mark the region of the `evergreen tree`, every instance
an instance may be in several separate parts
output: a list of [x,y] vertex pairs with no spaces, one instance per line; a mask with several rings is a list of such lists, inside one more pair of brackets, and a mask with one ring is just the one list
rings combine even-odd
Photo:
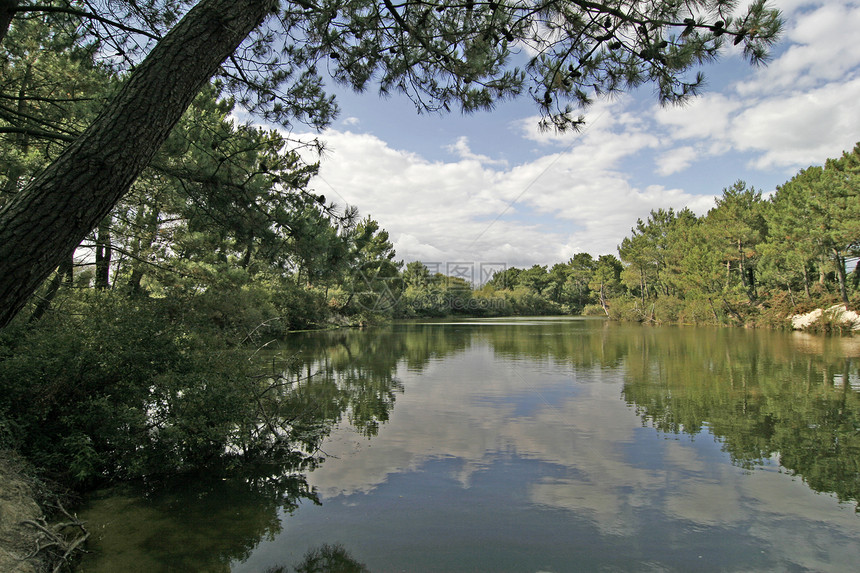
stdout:
[[846,271],[846,257],[852,253],[856,254],[860,245],[860,143],[850,152],[844,152],[840,158],[827,160],[820,183],[811,197],[810,205],[819,223],[818,229],[819,245],[831,263],[837,277],[840,297],[844,304],[849,304]]
[[596,263],[595,268],[588,286],[597,293],[598,299],[600,304],[607,316],[609,316],[609,298],[617,294],[616,290],[620,285],[620,280],[623,267],[622,263],[613,255],[600,255]]
[[763,216],[761,193],[753,188],[748,188],[744,182],[738,181],[732,187],[724,189],[722,197],[716,199],[716,207],[709,212],[702,223],[712,236],[712,246],[720,251],[726,268],[726,291],[739,282],[751,303],[756,301],[756,284],[755,267],[758,257],[758,246],[767,235],[766,223]]
[[431,278],[429,270],[421,261],[414,261],[407,264],[403,271],[402,276],[404,283],[407,287],[418,288],[427,286],[430,282]]
[[801,171],[789,181],[778,187],[770,202],[770,206],[765,212],[766,220],[769,230],[768,240],[764,250],[766,268],[771,271],[771,277],[777,273],[784,276],[783,280],[801,280],[807,298],[811,298],[810,285],[811,281],[810,272],[818,255],[818,251],[813,237],[815,224],[812,211],[808,208],[808,199],[811,185],[821,178],[821,167],[811,167]]
[[591,277],[595,269],[596,262],[590,254],[586,253],[578,253],[567,262],[570,268],[570,272],[565,282],[564,289],[566,299],[571,306],[571,310],[581,312],[584,307],[591,302],[592,292],[589,286],[591,281]]
[[561,304],[565,302],[564,291],[564,287],[571,272],[571,268],[569,263],[556,263],[548,270],[548,282],[547,289],[549,298],[553,303]]
[[621,260],[627,264],[624,273],[624,282],[629,288],[638,289],[642,302],[656,294],[668,294],[669,287],[666,283],[667,252],[669,248],[668,238],[675,220],[675,213],[673,209],[662,209],[652,210],[646,223],[638,219],[631,236],[624,239],[618,249]]
[[546,266],[534,265],[532,267],[520,273],[518,277],[518,284],[528,289],[538,295],[542,295],[544,291],[550,283],[550,278]]

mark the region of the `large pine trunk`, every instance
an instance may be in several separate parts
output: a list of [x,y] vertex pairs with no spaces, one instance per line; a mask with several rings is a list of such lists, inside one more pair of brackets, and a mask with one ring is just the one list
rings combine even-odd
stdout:
[[220,65],[278,4],[272,0],[200,0],[134,71],[121,90],[83,134],[53,163],[10,201],[0,213],[0,328],[8,324],[36,289],[80,242],[110,211],[149,162],[198,92],[217,70]]
[[850,304],[847,293],[847,289],[846,282],[847,284],[846,269],[845,270],[846,263],[845,258],[837,248],[833,248],[834,259],[836,262],[835,268],[837,274],[840,297],[841,301],[847,306]]
[[0,44],[5,39],[19,4],[19,0],[0,0]]

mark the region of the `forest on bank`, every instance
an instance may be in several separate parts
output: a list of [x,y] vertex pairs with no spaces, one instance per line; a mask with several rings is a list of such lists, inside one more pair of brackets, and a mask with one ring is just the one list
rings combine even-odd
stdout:
[[[618,256],[579,253],[568,261],[550,266],[535,265],[528,269],[510,268],[498,273],[483,287],[468,294],[479,301],[454,304],[459,308],[487,309],[502,314],[595,314],[621,320],[662,323],[755,325],[787,327],[791,315],[838,304],[857,310],[860,302],[860,144],[822,165],[805,168],[767,197],[741,180],[724,189],[706,215],[698,216],[690,210],[653,209],[646,220],[639,219],[618,247]],[[838,328],[838,324],[825,321],[821,329]],[[405,297],[409,308],[411,290],[407,289]],[[419,314],[427,309],[413,303]]]
[[[857,151],[803,173],[768,200],[742,185],[727,192],[709,215],[658,210],[637,225],[616,256],[581,254],[551,267],[502,268],[483,285],[438,272],[432,263],[399,262],[384,224],[348,205],[336,205],[308,187],[318,170],[319,142],[297,141],[288,136],[297,121],[322,130],[338,113],[322,75],[360,91],[374,84],[383,93],[402,91],[423,111],[491,109],[495,101],[520,95],[533,99],[545,128],[576,128],[579,110],[595,98],[651,84],[661,103],[682,102],[696,95],[705,79],[693,71],[733,43],[752,64],[765,61],[783,26],[778,11],[757,0],[740,10],[728,1],[676,2],[402,2],[274,2],[267,0],[26,1],[0,1],[0,348],[0,450],[15,450],[53,483],[82,490],[120,481],[156,482],[176,474],[240,475],[289,499],[290,479],[319,462],[317,450],[326,425],[347,413],[371,431],[384,418],[396,391],[360,368],[309,393],[307,381],[314,373],[294,371],[290,358],[261,359],[268,346],[294,330],[377,323],[396,318],[474,315],[594,314],[656,322],[757,322],[770,311],[857,299],[857,271],[847,275],[844,263],[857,249]],[[523,67],[510,62],[523,42],[540,54]],[[284,129],[269,129],[237,121],[246,112]],[[327,403],[325,425],[302,415],[322,408]],[[386,342],[361,347],[363,353],[385,353]]]
[[[313,464],[314,428],[302,425],[282,394],[292,392],[300,376],[289,377],[262,368],[254,355],[267,342],[295,330],[366,321],[352,285],[358,268],[395,269],[394,252],[386,232],[371,217],[360,218],[355,208],[335,205],[306,187],[318,166],[302,159],[303,145],[274,130],[242,124],[234,119],[235,99],[224,95],[224,81],[214,81],[199,93],[147,167],[113,209],[61,263],[0,334],[0,448],[18,451],[45,475],[79,489],[111,481],[170,475],[203,469],[215,473],[258,462],[274,475]],[[104,46],[79,41],[74,17],[49,12],[50,27],[39,17],[19,19],[9,29],[0,56],[0,210],[4,209],[92,123],[126,78],[95,52]]]
[[[111,305],[177,307],[185,320],[216,330],[234,343],[264,335],[275,336],[298,329],[365,323],[412,317],[590,314],[661,323],[783,324],[789,314],[837,302],[856,306],[860,270],[846,267],[860,252],[860,145],[818,166],[801,171],[769,197],[740,181],[723,191],[712,210],[700,218],[689,210],[657,209],[636,224],[618,247],[618,256],[579,253],[566,262],[522,268],[502,266],[478,285],[472,273],[440,273],[442,263],[399,262],[387,232],[371,216],[360,217],[355,206],[338,206],[308,188],[319,166],[306,160],[318,143],[293,141],[278,131],[239,123],[234,116],[236,102],[223,94],[224,83],[215,81],[200,93],[131,189],[42,286],[13,324],[23,330],[88,313],[104,314]],[[34,21],[23,20],[9,30],[2,62],[0,208],[83,131],[122,82],[122,76],[94,54],[95,45],[80,44],[75,36]]]

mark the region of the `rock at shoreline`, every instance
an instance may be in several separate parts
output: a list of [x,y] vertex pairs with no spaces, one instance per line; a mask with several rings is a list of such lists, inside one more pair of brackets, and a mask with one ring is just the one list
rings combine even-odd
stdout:
[[856,312],[848,310],[843,303],[842,305],[835,305],[825,310],[819,308],[805,314],[800,314],[790,317],[792,328],[795,330],[805,330],[817,325],[823,320],[830,323],[852,331],[860,331],[860,315]]

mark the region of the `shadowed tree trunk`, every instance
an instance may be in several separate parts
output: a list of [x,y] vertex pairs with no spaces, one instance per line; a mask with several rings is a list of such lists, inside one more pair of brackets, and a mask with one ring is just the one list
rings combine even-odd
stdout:
[[0,0],[0,44],[4,40],[17,9],[19,2],[18,0]]
[[31,323],[39,320],[50,307],[52,302],[64,280],[70,288],[73,275],[73,267],[74,261],[71,254],[60,266],[48,286],[46,293],[37,303],[29,319]]
[[110,215],[105,220],[100,223],[97,232],[95,250],[95,288],[101,290],[109,289],[110,283],[110,266],[112,255],[110,229]]
[[847,283],[846,272],[845,268],[846,264],[845,259],[837,248],[833,248],[832,251],[834,255],[834,259],[836,262],[835,268],[837,276],[840,298],[841,300],[846,306],[850,304],[848,299],[846,283]]
[[0,328],[8,324],[38,287],[62,261],[65,256],[106,216],[149,162],[198,92],[223,62],[256,27],[260,25],[279,3],[272,0],[201,0],[182,19],[135,70],[121,90],[83,134],[63,152],[61,156],[11,200],[0,212]]

